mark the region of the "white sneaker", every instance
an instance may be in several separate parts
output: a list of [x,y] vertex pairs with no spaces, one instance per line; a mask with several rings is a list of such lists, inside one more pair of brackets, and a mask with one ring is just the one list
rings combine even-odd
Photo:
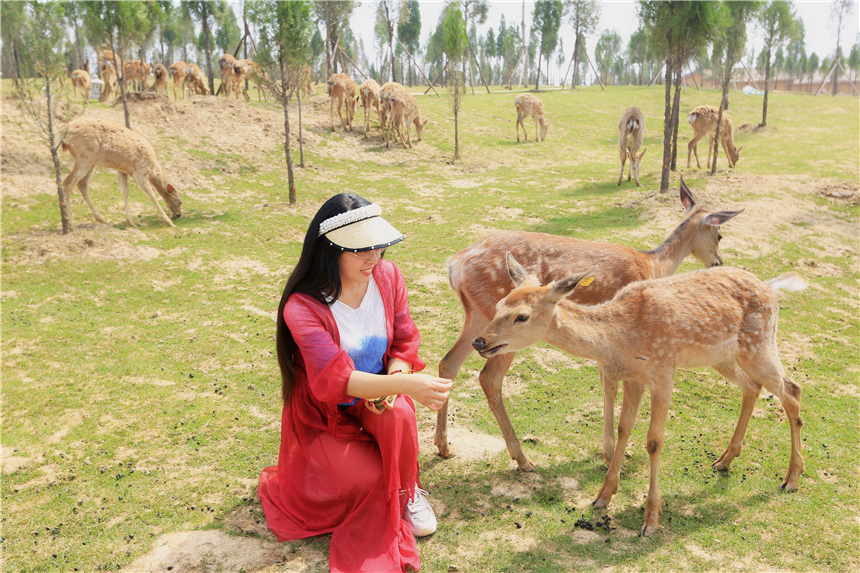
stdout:
[[403,514],[403,518],[409,525],[415,537],[421,537],[429,535],[435,532],[437,528],[437,521],[432,508],[427,500],[424,496],[428,495],[428,492],[417,487],[415,489],[414,499],[406,503],[406,509]]

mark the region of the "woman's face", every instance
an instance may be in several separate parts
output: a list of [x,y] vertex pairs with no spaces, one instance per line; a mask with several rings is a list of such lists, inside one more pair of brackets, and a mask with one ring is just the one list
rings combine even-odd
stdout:
[[338,259],[338,265],[341,281],[345,286],[350,283],[361,284],[365,284],[369,283],[372,271],[384,253],[384,249],[376,249],[374,250],[357,253],[347,252],[342,253]]

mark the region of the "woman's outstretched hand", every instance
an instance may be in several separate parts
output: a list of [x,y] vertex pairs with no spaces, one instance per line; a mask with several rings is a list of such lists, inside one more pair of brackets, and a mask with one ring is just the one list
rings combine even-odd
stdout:
[[420,373],[414,373],[405,376],[408,380],[408,385],[409,391],[404,393],[409,394],[411,398],[433,411],[437,411],[444,405],[448,398],[453,382],[452,380],[440,378]]

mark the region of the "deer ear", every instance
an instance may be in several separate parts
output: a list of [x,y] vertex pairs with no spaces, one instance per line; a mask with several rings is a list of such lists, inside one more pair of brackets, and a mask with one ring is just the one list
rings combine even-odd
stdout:
[[515,287],[519,287],[522,283],[526,281],[528,277],[528,273],[514,258],[509,250],[506,254],[506,262],[508,273],[514,283]]
[[639,160],[641,161],[642,158],[645,154],[647,150],[647,148],[643,148],[642,152],[639,155]]
[[177,192],[176,191],[174,187],[170,184],[169,183],[166,187],[168,194],[172,195],[176,195]]
[[684,181],[683,175],[680,180],[680,185],[679,194],[681,203],[684,208],[688,212],[697,205],[692,195],[690,190]]
[[591,275],[594,270],[567,277],[553,282],[550,286],[552,290],[551,292],[550,299],[553,302],[557,302],[571,294],[578,285],[586,286],[594,280]]
[[711,226],[719,226],[726,222],[737,215],[744,211],[742,210],[736,211],[724,211],[710,214],[704,218],[704,223]]

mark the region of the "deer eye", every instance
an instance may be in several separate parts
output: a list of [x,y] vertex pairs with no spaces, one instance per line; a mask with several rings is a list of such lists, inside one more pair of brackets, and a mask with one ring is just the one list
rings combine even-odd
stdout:
[[528,321],[529,317],[528,315],[522,314],[517,316],[514,322],[517,323],[523,323],[527,321]]

